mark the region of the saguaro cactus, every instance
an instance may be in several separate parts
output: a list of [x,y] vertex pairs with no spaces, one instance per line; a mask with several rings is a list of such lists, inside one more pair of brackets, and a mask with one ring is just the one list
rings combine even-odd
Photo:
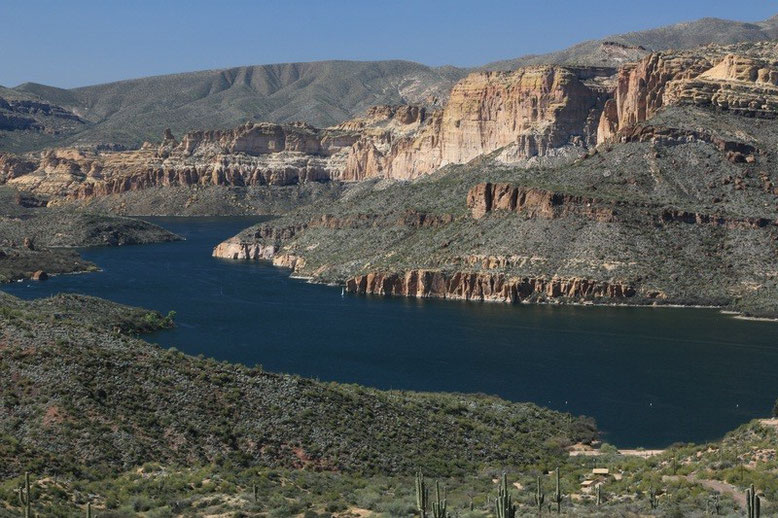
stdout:
[[753,484],[746,491],[747,514],[748,518],[759,518],[761,510],[761,501],[760,497],[756,493],[755,488]]
[[429,491],[424,480],[423,474],[420,470],[416,475],[415,488],[416,486],[416,495],[417,509],[421,518],[426,518],[427,514]]
[[542,489],[541,481],[541,477],[539,475],[537,478],[537,485],[535,495],[534,494],[535,503],[538,509],[538,514],[541,515],[542,513],[542,507],[545,500],[545,495]]
[[441,495],[440,484],[436,480],[436,496],[435,500],[432,504],[433,516],[435,518],[447,518],[447,501],[445,495],[445,489],[442,498]]
[[253,502],[256,504],[258,500],[258,488],[255,482],[252,484]]
[[602,502],[601,486],[599,483],[596,487],[595,491],[596,495],[596,506],[600,506]]
[[92,512],[91,502],[88,502],[86,508],[86,518],[91,518],[93,517]]
[[556,508],[557,514],[561,514],[561,503],[563,499],[563,496],[561,492],[560,481],[560,471],[558,466],[555,471],[556,486],[553,498],[553,502],[556,504]]
[[649,501],[650,507],[652,510],[657,508],[658,505],[657,496],[656,490],[653,488],[651,488],[648,493],[649,497]]
[[32,499],[30,485],[30,479],[29,472],[25,472],[23,485],[17,489],[18,494],[19,502],[24,511],[23,518],[32,518],[31,509],[31,503]]
[[516,507],[512,502],[512,498],[508,490],[507,475],[503,473],[500,485],[498,488],[498,495],[495,503],[496,507],[496,512],[497,518],[515,518],[516,512]]

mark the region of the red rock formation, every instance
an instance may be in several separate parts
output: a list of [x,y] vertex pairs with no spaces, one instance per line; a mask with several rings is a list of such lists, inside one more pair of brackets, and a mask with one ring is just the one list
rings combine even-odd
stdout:
[[352,293],[365,294],[444,298],[449,299],[494,301],[515,303],[532,298],[556,299],[561,298],[582,300],[604,298],[621,299],[634,297],[637,291],[628,284],[619,282],[606,282],[575,278],[531,278],[509,277],[503,274],[458,272],[452,273],[430,270],[412,270],[404,273],[370,273],[352,278],[346,282],[346,290]]
[[[519,212],[535,218],[552,219],[574,215],[582,216],[594,221],[609,222],[618,220],[617,207],[627,207],[626,202],[607,202],[593,198],[583,196],[558,193],[542,189],[520,187],[502,183],[482,183],[470,188],[467,197],[467,206],[471,211],[472,218],[479,219],[491,211]],[[714,214],[707,214],[635,202],[634,207],[638,207],[651,218],[654,224],[681,223],[715,226],[731,229],[755,229],[778,226],[778,221],[767,218],[755,217],[738,218]]]
[[474,218],[479,219],[492,210],[499,210],[523,213],[531,217],[537,217],[547,219],[552,219],[572,214],[579,214],[598,221],[613,221],[615,216],[614,208],[602,206],[603,202],[594,198],[576,195],[557,193],[543,189],[522,187],[504,183],[480,183],[469,190],[466,203]]

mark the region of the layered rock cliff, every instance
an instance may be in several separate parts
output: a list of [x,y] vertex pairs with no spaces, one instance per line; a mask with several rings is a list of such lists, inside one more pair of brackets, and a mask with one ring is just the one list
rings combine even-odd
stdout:
[[145,144],[141,149],[128,151],[56,149],[37,155],[0,155],[0,180],[27,191],[56,198],[87,198],[163,186],[232,186],[285,185],[336,180],[351,182],[374,178],[410,180],[437,170],[448,164],[461,164],[501,149],[500,159],[503,164],[517,164],[541,157],[577,157],[600,142],[627,137],[632,129],[655,116],[662,107],[681,105],[711,107],[753,117],[770,118],[778,114],[778,45],[774,42],[710,46],[690,51],[654,53],[618,70],[603,67],[533,66],[509,72],[475,72],[456,83],[442,110],[415,106],[375,106],[359,117],[324,130],[305,124],[248,123],[232,130],[188,132],[179,143],[168,131],[160,145]]
[[56,149],[37,155],[0,155],[0,179],[19,188],[46,196],[81,199],[155,187],[207,185],[237,186],[282,185],[331,180],[356,181],[377,177],[408,180],[434,171],[445,165],[463,163],[506,146],[513,146],[513,160],[546,155],[560,148],[585,148],[595,143],[599,114],[608,95],[605,79],[615,71],[608,69],[546,66],[521,69],[511,73],[487,72],[472,74],[456,85],[445,108],[432,111],[416,106],[376,106],[363,116],[324,130],[301,123],[291,124],[249,123],[232,130],[188,132],[179,142],[167,131],[160,145],[145,144],[140,150],[123,151]]
[[604,109],[599,123],[598,142],[603,142],[614,137],[619,129],[629,128],[640,122],[648,120],[663,106],[678,105],[693,105],[731,111],[749,117],[776,118],[778,112],[778,42],[763,42],[722,46],[707,46],[693,51],[654,53],[634,64],[620,68],[613,103]]
[[471,74],[455,85],[444,109],[429,116],[425,124],[416,133],[392,141],[388,148],[382,149],[366,142],[352,158],[357,166],[346,169],[343,179],[356,180],[378,176],[407,180],[426,174],[448,164],[460,164],[507,146],[513,147],[512,160],[519,160],[546,155],[556,149],[565,147],[584,148],[594,144],[601,110],[609,94],[607,78],[615,73],[615,69],[588,67],[533,66],[510,72],[482,72]]
[[603,201],[590,197],[553,192],[545,189],[521,187],[505,183],[482,183],[472,187],[468,193],[466,204],[473,217],[477,219],[482,217],[487,213],[493,210],[502,210],[523,213],[530,217],[538,217],[548,219],[556,218],[571,214],[578,214],[602,222],[613,221],[615,217],[615,211],[612,207],[608,207]]
[[466,204],[473,218],[478,219],[493,211],[520,213],[530,218],[554,219],[572,216],[577,216],[598,222],[612,222],[634,218],[634,210],[621,210],[629,215],[623,218],[620,214],[620,209],[637,209],[642,216],[658,226],[669,223],[681,223],[712,226],[730,229],[756,229],[778,226],[778,219],[763,217],[736,217],[719,214],[714,214],[664,207],[660,204],[640,202],[629,202],[621,200],[605,200],[592,197],[551,191],[546,189],[517,186],[505,183],[480,183],[471,188],[468,192]]
[[286,185],[337,178],[344,167],[350,147],[356,140],[356,134],[338,130],[319,130],[305,124],[278,125],[249,123],[233,130],[223,131],[199,131],[187,133],[178,143],[168,131],[163,141],[157,146],[148,143],[138,150],[115,152],[73,149],[57,149],[21,157],[7,154],[0,156],[0,179],[17,188],[53,197],[84,198],[164,186],[223,185],[227,186]]
[[501,274],[458,272],[452,273],[429,270],[412,270],[402,273],[371,273],[355,277],[346,281],[346,290],[351,293],[364,294],[406,296],[424,298],[428,297],[461,300],[477,300],[515,303],[530,299],[557,299],[586,300],[605,298],[619,300],[633,297],[637,294],[634,288],[624,283],[601,282],[575,278],[517,278]]

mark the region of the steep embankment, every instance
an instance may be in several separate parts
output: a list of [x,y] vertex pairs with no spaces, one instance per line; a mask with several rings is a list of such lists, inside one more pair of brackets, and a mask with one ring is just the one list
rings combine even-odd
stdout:
[[489,396],[399,393],[322,382],[197,358],[159,348],[129,336],[150,322],[165,322],[159,315],[81,296],[66,296],[26,303],[0,294],[0,392],[4,410],[0,415],[0,444],[1,474],[14,475],[30,467],[53,474],[86,472],[105,475],[150,461],[184,465],[218,463],[247,466],[301,468],[362,473],[410,473],[420,465],[445,474],[472,472],[484,462],[526,465],[542,459],[563,458],[563,445],[595,437],[591,423],[529,404],[511,403]]

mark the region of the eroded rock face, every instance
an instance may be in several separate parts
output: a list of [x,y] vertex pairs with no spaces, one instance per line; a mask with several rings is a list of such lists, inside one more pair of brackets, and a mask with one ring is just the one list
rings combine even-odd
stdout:
[[0,181],[26,191],[53,197],[81,199],[155,187],[209,185],[236,186],[269,185],[285,185],[328,180],[339,178],[344,168],[352,145],[356,142],[358,135],[339,130],[320,130],[304,124],[281,125],[261,123],[244,125],[232,130],[189,132],[178,142],[170,132],[166,132],[160,145],[145,144],[141,149],[128,151],[92,151],[76,149],[55,149],[28,156],[0,155]]
[[232,130],[194,131],[183,136],[180,142],[167,130],[160,145],[146,143],[140,150],[103,152],[59,149],[28,157],[7,156],[0,159],[0,181],[11,183],[21,189],[48,196],[81,199],[155,187],[206,185],[238,186],[284,185],[327,180],[359,181],[369,178],[413,179],[451,163],[462,163],[505,146],[513,146],[513,160],[546,155],[561,147],[583,148],[595,143],[600,111],[608,95],[607,89],[593,80],[615,72],[609,69],[540,66],[509,72],[473,73],[455,86],[445,109],[431,112],[419,106],[375,106],[363,116],[328,129],[318,129],[303,123],[288,124],[248,123]]
[[592,197],[555,192],[543,189],[516,186],[505,183],[480,183],[469,189],[466,202],[473,218],[478,219],[493,211],[521,213],[531,218],[553,219],[575,215],[599,222],[613,222],[619,220],[619,208],[631,207],[638,208],[649,216],[655,226],[659,226],[671,223],[681,223],[720,227],[728,229],[758,229],[778,226],[778,221],[769,218],[759,217],[738,218],[721,215],[687,211],[665,207],[656,204],[607,201]]
[[545,154],[549,149],[577,142],[581,145],[593,144],[594,128],[588,127],[592,112],[599,114],[606,93],[585,85],[576,69],[552,66],[523,68],[511,73],[491,72],[472,74],[455,85],[443,114],[441,129],[441,163],[463,163],[507,145],[518,143],[527,157]]
[[258,243],[246,243],[235,240],[228,240],[217,245],[212,252],[213,257],[236,260],[272,260],[276,251],[276,245],[265,245]]
[[[286,124],[248,123],[231,130],[195,131],[184,135],[179,142],[168,130],[159,144],[146,144],[139,150],[88,151],[68,149],[51,150],[36,156],[0,155],[0,182],[50,198],[87,198],[153,187],[207,185],[237,186],[284,185],[331,180],[358,181],[370,178],[413,179],[450,164],[460,164],[502,148],[498,161],[514,165],[532,160],[573,159],[594,145],[610,139],[629,138],[630,130],[650,119],[661,107],[678,103],[710,106],[754,117],[778,117],[778,42],[707,47],[692,51],[655,53],[618,70],[594,67],[536,66],[509,72],[479,72],[468,76],[455,85],[444,109],[430,110],[416,106],[375,106],[366,114],[328,129],[318,129],[303,123]],[[733,161],[742,158],[733,153]]]
[[347,280],[346,287],[347,292],[362,294],[393,295],[416,297],[428,297],[463,300],[477,300],[515,303],[535,297],[550,299],[592,299],[603,298],[624,299],[636,296],[636,290],[626,283],[597,281],[575,278],[519,278],[509,277],[499,273],[474,273],[462,272],[448,273],[432,270],[413,270],[402,273],[370,273]]
[[499,210],[523,213],[530,217],[537,217],[547,219],[552,219],[571,214],[579,214],[595,220],[604,222],[613,221],[615,214],[613,208],[601,205],[600,201],[594,198],[553,192],[543,189],[523,187],[504,183],[480,183],[469,190],[466,203],[474,218],[479,219],[492,210]]
[[[606,77],[616,72],[610,69],[550,66],[520,68],[513,72],[483,72],[471,74],[455,85],[444,110],[428,114],[416,132],[378,144],[376,139],[362,140],[354,148],[343,178],[347,180],[359,180],[376,176],[407,180],[432,172],[445,165],[465,163],[479,156],[507,146],[513,146],[512,158],[516,160],[547,155],[558,148],[569,146],[583,148],[595,144],[600,111],[609,95],[608,89],[591,80]],[[416,117],[408,115],[408,121],[418,121]]]
[[625,129],[647,120],[662,106],[678,104],[689,104],[727,110],[750,117],[775,118],[778,114],[778,42],[763,42],[762,43],[725,46],[708,46],[694,51],[657,53],[649,55],[637,63],[623,67],[619,72],[618,83],[615,93],[615,117],[613,107],[607,106],[599,119],[598,144],[614,137],[617,129]]

